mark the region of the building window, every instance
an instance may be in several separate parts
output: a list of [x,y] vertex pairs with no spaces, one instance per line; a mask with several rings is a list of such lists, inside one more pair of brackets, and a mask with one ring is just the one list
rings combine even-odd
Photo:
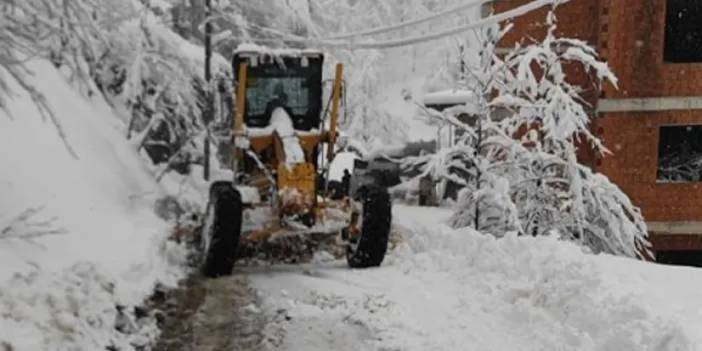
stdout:
[[702,0],[667,0],[667,9],[665,35],[665,41],[664,58],[665,62],[681,63],[702,62]]
[[682,126],[665,126],[660,128],[659,146],[658,155],[658,171],[657,180],[665,182],[695,182],[702,181],[702,125],[684,125]]

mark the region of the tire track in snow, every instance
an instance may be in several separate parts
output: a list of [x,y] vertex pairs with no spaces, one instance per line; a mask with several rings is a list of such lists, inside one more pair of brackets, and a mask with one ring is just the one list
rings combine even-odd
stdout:
[[172,292],[163,307],[166,314],[162,335],[154,351],[261,351],[268,350],[268,343],[263,332],[266,322],[256,305],[255,293],[250,289],[247,278],[243,275],[235,273],[233,276],[216,279],[208,279],[201,277],[192,277],[178,289]]
[[268,317],[269,322],[266,332],[274,350],[333,350],[337,351],[382,350],[382,331],[373,320],[372,315],[381,310],[389,307],[389,303],[381,295],[369,294],[366,287],[358,287],[343,276],[345,272],[351,272],[341,261],[330,263],[318,263],[299,265],[280,265],[265,267],[251,267],[244,270],[261,295],[261,308]]

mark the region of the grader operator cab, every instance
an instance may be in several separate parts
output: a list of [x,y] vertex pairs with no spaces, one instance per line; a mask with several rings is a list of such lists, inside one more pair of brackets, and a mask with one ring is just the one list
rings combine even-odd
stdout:
[[346,257],[350,267],[380,266],[386,252],[391,223],[391,203],[386,189],[373,184],[364,184],[340,199],[328,196],[325,174],[334,156],[343,82],[343,66],[338,63],[330,91],[325,94],[323,75],[324,56],[321,52],[302,50],[267,50],[253,48],[236,50],[233,60],[235,95],[234,115],[231,131],[231,178],[214,181],[211,185],[203,232],[203,273],[207,276],[218,276],[231,274],[239,242],[263,242],[293,235],[323,234],[338,235],[346,247]]

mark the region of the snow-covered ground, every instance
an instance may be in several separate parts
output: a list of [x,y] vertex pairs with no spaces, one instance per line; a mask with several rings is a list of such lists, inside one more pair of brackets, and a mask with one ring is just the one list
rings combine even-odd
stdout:
[[[128,320],[134,305],[140,304],[153,290],[154,284],[174,285],[182,275],[183,249],[165,240],[170,230],[169,224],[154,215],[153,203],[163,192],[125,137],[123,123],[97,93],[90,99],[73,85],[48,61],[36,60],[28,63],[34,74],[31,80],[46,98],[78,158],[73,158],[66,149],[49,119],[44,119],[25,92],[15,84],[9,86],[14,95],[9,101],[9,115],[0,109],[0,261],[0,350],[100,350],[109,345],[123,348],[130,343],[140,344],[152,337],[156,330],[151,325],[132,336],[115,330],[115,320],[119,319],[116,306],[123,305]],[[38,231],[59,231],[63,234],[42,236],[29,240],[7,236],[30,235]],[[36,214],[23,222],[18,217],[28,209],[37,209]]]
[[702,271],[692,268],[665,266],[602,255],[586,254],[580,248],[552,237],[533,238],[510,236],[500,239],[466,230],[452,230],[443,223],[451,213],[443,209],[394,206],[395,229],[405,238],[388,256],[381,268],[350,271],[344,262],[327,259],[322,254],[315,263],[306,265],[241,268],[260,295],[263,311],[272,321],[267,330],[271,344],[282,350],[615,350],[702,350],[702,308],[699,298],[702,287]]

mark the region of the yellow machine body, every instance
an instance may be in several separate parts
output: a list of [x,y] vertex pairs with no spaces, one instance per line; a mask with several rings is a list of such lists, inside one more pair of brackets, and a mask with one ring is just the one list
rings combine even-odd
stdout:
[[[337,63],[329,105],[328,131],[323,128],[300,132],[296,131],[295,136],[304,154],[304,162],[287,163],[282,137],[274,130],[269,134],[249,134],[246,122],[247,100],[247,90],[249,86],[249,63],[243,62],[238,65],[238,84],[236,91],[232,133],[233,140],[234,170],[244,180],[242,185],[256,187],[265,199],[259,206],[268,208],[271,217],[268,224],[247,236],[254,240],[262,240],[271,236],[285,226],[285,221],[294,220],[302,220],[308,227],[331,216],[323,212],[332,204],[322,193],[321,202],[318,197],[322,189],[318,189],[318,171],[319,153],[325,142],[327,162],[331,162],[334,155],[341,100],[343,76],[343,65]],[[255,160],[256,167],[243,167],[246,158]],[[260,85],[268,84],[264,78],[257,78],[256,83]],[[306,87],[323,91],[322,87]],[[339,205],[332,205],[337,209],[346,207]],[[297,91],[287,92],[295,96]],[[325,120],[325,116],[321,116],[321,121]]]

